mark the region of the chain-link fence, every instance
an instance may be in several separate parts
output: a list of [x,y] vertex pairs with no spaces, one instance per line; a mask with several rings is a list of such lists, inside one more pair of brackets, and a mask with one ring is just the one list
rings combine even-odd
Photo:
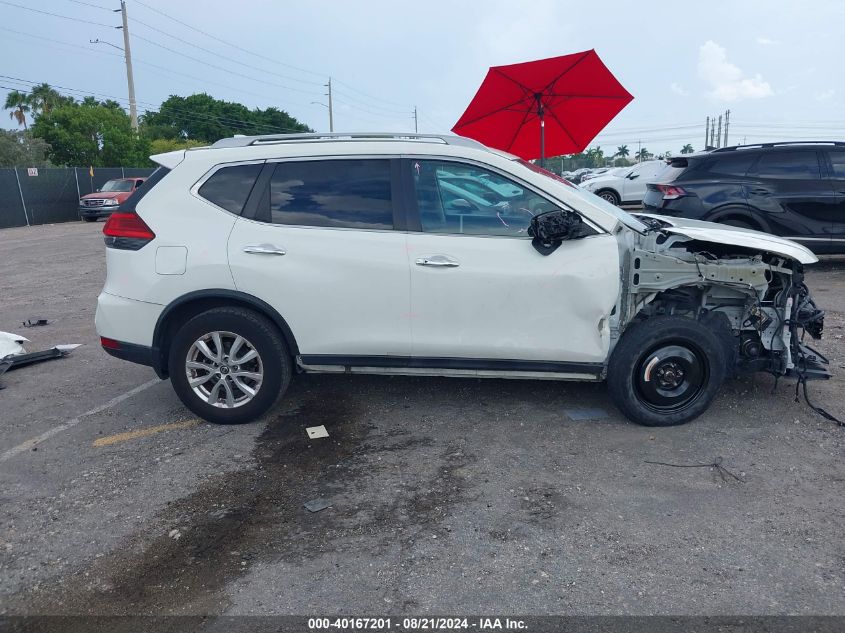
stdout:
[[108,180],[125,177],[145,177],[150,175],[154,169],[140,168],[95,168],[92,176],[88,168],[40,168],[33,170],[25,168],[0,168],[0,228],[72,221],[78,220],[78,200],[80,196],[94,192],[103,186]]

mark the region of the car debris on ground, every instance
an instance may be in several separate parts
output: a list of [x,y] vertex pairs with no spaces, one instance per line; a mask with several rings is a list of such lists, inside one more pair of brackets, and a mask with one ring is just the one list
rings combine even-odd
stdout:
[[28,319],[22,322],[22,326],[28,328],[40,326],[45,326],[49,324],[49,322],[47,319],[39,318],[33,319]]
[[49,349],[35,352],[27,353],[23,345],[30,340],[17,334],[0,331],[0,375],[8,371],[47,360],[65,357],[81,344],[67,344],[57,345]]
[[729,477],[744,484],[744,479],[722,466],[723,458],[719,456],[709,463],[695,464],[679,464],[645,460],[646,464],[659,465],[678,468],[709,468],[714,469],[720,476],[723,482],[728,483]]
[[309,427],[305,429],[310,439],[317,439],[321,438],[330,437],[324,425],[318,425],[320,426]]
[[318,498],[305,503],[304,506],[309,512],[315,513],[330,507],[332,506],[332,503],[322,498]]

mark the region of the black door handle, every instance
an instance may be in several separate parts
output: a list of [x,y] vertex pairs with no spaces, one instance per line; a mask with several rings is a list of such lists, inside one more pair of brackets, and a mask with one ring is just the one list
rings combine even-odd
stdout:
[[770,192],[768,190],[759,188],[755,188],[749,190],[750,193],[758,195],[766,195]]

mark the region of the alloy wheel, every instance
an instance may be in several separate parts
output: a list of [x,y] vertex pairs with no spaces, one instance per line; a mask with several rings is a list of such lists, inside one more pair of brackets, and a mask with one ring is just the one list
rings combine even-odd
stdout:
[[195,394],[206,403],[219,408],[230,409],[239,407],[251,401],[259,391],[264,377],[264,368],[262,360],[254,345],[241,335],[226,331],[215,331],[206,334],[196,340],[189,348],[185,363],[185,369],[189,385]]

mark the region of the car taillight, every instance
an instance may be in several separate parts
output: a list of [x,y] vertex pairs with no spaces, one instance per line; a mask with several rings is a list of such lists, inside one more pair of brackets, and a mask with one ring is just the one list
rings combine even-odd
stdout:
[[663,194],[663,200],[672,200],[677,199],[686,195],[685,190],[680,187],[669,185],[656,185],[657,189]]
[[110,216],[103,228],[104,239],[107,247],[128,250],[138,250],[151,241],[156,237],[154,233],[146,223],[135,212],[123,212],[117,211]]

